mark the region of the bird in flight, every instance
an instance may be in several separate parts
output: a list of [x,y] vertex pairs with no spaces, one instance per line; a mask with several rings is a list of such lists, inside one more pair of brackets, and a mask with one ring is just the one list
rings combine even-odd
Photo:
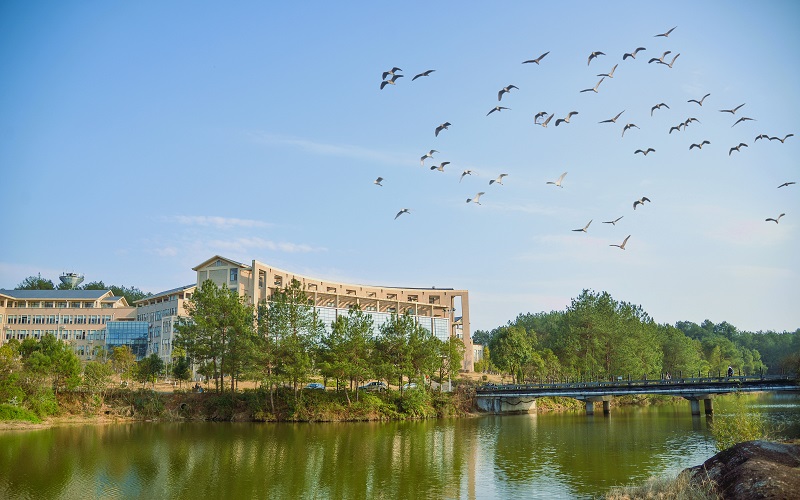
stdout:
[[489,181],[489,185],[494,184],[492,183],[497,183],[501,185],[503,184],[502,181],[503,178],[509,175],[504,173],[502,174],[500,174],[497,179],[494,179]]
[[597,123],[615,123],[618,118],[623,114],[625,110],[623,110],[614,117],[610,119],[599,122]]
[[594,51],[589,55],[588,59],[587,66],[591,63],[592,60],[600,55],[606,55],[602,52],[598,51]]
[[653,37],[668,37],[673,30],[677,28],[677,26],[675,26],[664,33],[658,34]]
[[539,124],[538,121],[541,118],[545,117],[547,114],[547,112],[546,111],[542,111],[537,113],[536,113],[534,117],[534,124]]
[[437,170],[441,172],[444,172],[444,167],[451,163],[448,161],[444,161],[446,162],[442,162],[439,166],[432,166],[431,165],[430,170]]
[[754,121],[756,120],[748,117],[740,117],[732,126],[732,127],[741,122],[748,121]]
[[785,213],[781,213],[777,218],[768,218],[764,220],[767,221],[772,221],[778,224],[780,219],[785,215]]
[[603,221],[604,224],[610,224],[615,225],[616,223],[617,222],[625,216],[620,216],[620,217],[612,221]]
[[740,152],[740,148],[743,147],[748,147],[748,145],[744,143],[740,143],[740,144],[734,147],[731,147],[729,151],[729,156],[731,155],[734,150],[738,152]]
[[754,140],[754,142],[760,139],[771,139],[769,138],[771,137],[766,134],[759,134]]
[[421,167],[422,166],[424,166],[424,161],[428,158],[433,158],[433,154],[438,152],[437,150],[433,150],[434,149],[431,150],[420,158]]
[[466,199],[466,203],[474,202],[475,203],[479,205],[481,205],[480,204],[479,200],[481,196],[485,194],[485,192],[479,192],[472,198],[470,198]]
[[621,250],[625,250],[625,246],[627,242],[631,235],[629,235],[623,240],[622,244],[616,245],[618,244],[611,244],[608,246],[614,246],[620,248]]
[[747,103],[744,103],[731,109],[727,109],[719,110],[721,112],[725,112],[733,114],[735,114],[737,110],[744,106]]
[[671,62],[667,64],[666,62],[660,61],[660,63],[668,66],[671,70],[676,60],[680,55],[680,52],[673,57],[673,58]]
[[692,122],[695,122],[700,123],[699,120],[693,117],[689,117],[683,124],[684,128],[688,127]]
[[392,69],[387,71],[383,72],[382,77],[384,80],[390,75],[394,76],[397,72],[402,71],[401,69],[397,67],[393,67]]
[[769,137],[769,140],[777,140],[779,141],[783,144],[786,139],[790,137],[794,136],[794,134],[788,134],[782,139],[778,137]]
[[586,92],[592,91],[596,93],[599,91],[597,90],[599,86],[605,78],[604,76],[603,78],[601,78],[593,88],[585,89],[580,91],[581,93]]
[[395,85],[396,80],[399,78],[405,76],[401,74],[394,74],[390,80],[385,80],[381,82],[380,88],[381,90],[388,84]]
[[539,124],[542,126],[545,128],[546,128],[548,124],[551,120],[553,118],[554,114],[550,114],[550,116],[541,123]]
[[667,107],[665,108],[670,109],[669,106],[662,102],[656,105],[651,108],[651,116],[653,116],[653,114],[654,110],[659,109],[662,107]]
[[612,69],[609,73],[598,74],[597,76],[613,78],[613,75],[618,65],[619,64],[615,64]]
[[564,178],[567,174],[567,172],[563,172],[556,180],[557,181],[547,181],[546,184],[552,184],[558,187],[563,187],[562,182]]
[[446,122],[436,127],[435,132],[435,136],[438,137],[438,134],[443,130],[448,130],[448,128],[451,124],[450,122]]
[[510,93],[511,88],[512,89],[517,89],[519,88],[514,85],[509,85],[501,89],[498,93],[498,101],[501,101],[502,98],[505,93]]
[[790,182],[785,182],[782,184],[778,186],[778,188],[787,187],[787,186],[796,184],[796,182],[794,181],[788,181]]
[[461,175],[459,182],[461,182],[466,175],[472,175],[472,170],[464,170]]
[[586,233],[588,228],[592,222],[592,220],[590,220],[583,228],[579,229],[574,229],[571,231],[576,232],[582,232]]
[[667,55],[671,53],[671,51],[665,51],[660,58],[651,58],[648,62],[648,64],[655,62],[660,63],[664,63],[664,59]]
[[623,56],[623,60],[627,59],[629,57],[635,59],[638,52],[645,50],[647,49],[643,47],[637,47],[633,52],[629,53],[625,53]]
[[699,149],[702,149],[703,145],[710,144],[710,141],[706,140],[705,140],[698,144],[691,144],[689,148],[689,150],[690,150],[696,147]]
[[381,182],[384,180],[382,177],[378,177],[374,182],[374,184],[378,186],[382,186]]
[[686,102],[694,102],[700,105],[701,107],[703,104],[703,102],[706,97],[710,96],[710,93],[705,94],[700,100],[692,99],[691,99]]
[[565,118],[556,120],[556,126],[563,122],[565,123],[569,123],[570,119],[573,115],[575,115],[580,114],[576,111],[571,111]]
[[496,106],[490,110],[487,114],[486,116],[488,116],[494,112],[496,111],[498,112],[502,110],[509,110],[510,108],[500,106]]
[[523,64],[530,63],[536,63],[538,66],[539,64],[543,58],[549,54],[549,50],[538,57],[538,58],[530,60],[523,61],[522,65]]
[[412,80],[413,81],[421,77],[426,77],[430,75],[431,73],[435,71],[436,70],[431,69],[418,74],[413,77]]
[[410,210],[406,208],[403,208],[397,213],[394,219],[396,220],[399,217],[403,214],[405,213],[410,214]]
[[637,205],[644,205],[645,202],[649,202],[652,201],[648,198],[643,196],[641,199],[637,200],[634,201],[633,205],[633,209],[636,210]]
[[676,126],[671,127],[669,131],[669,135],[670,134],[674,131],[681,131],[681,127],[683,127],[686,125],[683,123],[681,123]]
[[628,129],[636,127],[637,129],[640,128],[636,125],[632,123],[629,123],[625,125],[622,132],[622,136],[623,138],[625,133]]
[[651,148],[647,148],[646,150],[638,149],[634,152],[634,154],[641,153],[646,156],[647,154],[651,152],[655,152],[655,149]]

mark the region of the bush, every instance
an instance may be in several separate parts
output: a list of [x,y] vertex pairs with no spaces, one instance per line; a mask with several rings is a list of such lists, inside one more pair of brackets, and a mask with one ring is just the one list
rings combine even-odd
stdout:
[[36,423],[40,423],[41,419],[31,411],[21,407],[8,404],[0,404],[0,421],[26,421]]
[[742,442],[757,440],[771,440],[772,429],[763,415],[752,407],[748,408],[740,394],[736,394],[732,415],[714,416],[711,426],[711,431],[716,441],[716,447],[720,452]]

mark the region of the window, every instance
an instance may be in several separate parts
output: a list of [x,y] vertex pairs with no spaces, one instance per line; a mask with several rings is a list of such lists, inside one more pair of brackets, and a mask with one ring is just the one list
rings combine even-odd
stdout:
[[234,268],[230,269],[230,281],[232,282],[236,282],[238,279],[238,269]]

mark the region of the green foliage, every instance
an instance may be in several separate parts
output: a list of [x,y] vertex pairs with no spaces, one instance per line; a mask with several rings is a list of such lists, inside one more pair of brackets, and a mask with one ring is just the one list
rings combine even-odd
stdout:
[[755,407],[746,405],[743,396],[736,394],[731,415],[714,416],[711,426],[711,431],[716,443],[717,451],[722,451],[742,442],[757,440],[770,440],[773,430],[763,415]]
[[130,380],[135,375],[136,359],[130,347],[126,345],[114,347],[110,359],[112,368],[117,375],[123,380]]
[[137,363],[136,374],[136,380],[144,385],[148,382],[152,382],[154,387],[157,376],[164,371],[165,365],[162,359],[157,354],[153,353],[148,357],[143,359]]
[[113,372],[113,368],[109,362],[90,361],[86,363],[83,369],[83,386],[90,394],[96,394],[104,392],[110,383]]
[[405,391],[398,399],[396,404],[400,413],[412,418],[427,418],[436,416],[432,403],[432,399],[430,393],[419,386],[418,388]]
[[41,274],[36,276],[30,276],[26,278],[19,284],[15,288],[15,290],[54,290],[55,286],[53,282],[49,280],[41,278]]
[[182,381],[189,381],[191,378],[191,368],[189,358],[184,356],[180,356],[175,358],[172,366],[172,374],[177,380]]
[[24,408],[9,404],[0,404],[0,421],[26,421],[34,423],[40,423],[41,419],[34,413]]

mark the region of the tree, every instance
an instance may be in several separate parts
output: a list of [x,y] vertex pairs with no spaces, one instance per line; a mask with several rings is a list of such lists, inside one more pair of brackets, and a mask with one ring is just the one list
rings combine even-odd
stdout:
[[[442,361],[440,365],[440,380],[443,381],[445,376],[449,378],[453,378],[457,376],[462,364],[464,356],[465,348],[463,341],[456,337],[451,337],[445,342],[440,342],[440,353]],[[488,352],[487,348],[484,346],[485,352]]]
[[37,342],[31,338],[25,339],[20,347],[20,351],[25,368],[32,374],[41,378],[50,380],[53,390],[57,396],[59,390],[76,388],[80,383],[81,366],[80,361],[69,346],[55,338],[52,334],[46,334]]
[[54,290],[55,286],[51,280],[43,279],[40,274],[37,276],[30,276],[26,278],[19,284],[15,288],[15,290]]
[[157,376],[163,372],[165,365],[162,359],[155,353],[154,353],[147,357],[141,360],[137,364],[136,377],[137,381],[142,383],[145,387],[147,382],[151,382],[154,389]]
[[[337,384],[340,380],[349,381],[351,390],[369,377],[371,372],[370,359],[373,345],[372,338],[373,321],[371,316],[363,313],[357,306],[349,310],[347,316],[339,315],[332,324],[331,333],[322,337],[321,342],[321,360],[320,367],[322,374],[337,379]],[[345,388],[346,399],[350,405],[350,400],[347,388]],[[355,396],[358,400],[358,391]]]
[[490,343],[493,361],[498,368],[508,373],[512,376],[513,383],[521,383],[524,378],[522,368],[531,360],[533,353],[533,346],[524,328],[520,326],[510,326],[506,327],[501,327]]
[[409,342],[412,331],[417,327],[413,317],[407,314],[401,315],[393,313],[387,322],[380,326],[380,334],[375,343],[375,365],[376,373],[390,383],[396,379],[399,387],[403,385],[404,376],[412,372],[411,357],[411,348]]
[[111,363],[113,371],[119,376],[122,381],[129,380],[134,377],[136,362],[136,358],[129,346],[124,345],[114,347],[111,356]]
[[172,374],[179,382],[179,386],[184,381],[189,381],[191,377],[190,361],[188,357],[183,356],[179,356],[175,358],[175,360],[172,366]]
[[110,362],[88,361],[83,368],[83,387],[91,394],[99,398],[98,402],[101,406],[104,399],[105,391],[111,381],[111,377],[114,372]]

